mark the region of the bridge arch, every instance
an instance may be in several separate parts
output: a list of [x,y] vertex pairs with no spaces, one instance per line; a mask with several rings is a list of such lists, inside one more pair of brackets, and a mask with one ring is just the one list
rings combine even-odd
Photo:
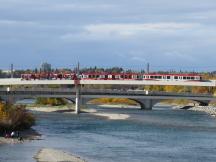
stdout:
[[[140,105],[140,108],[144,110],[151,110],[153,106],[161,101],[161,100],[145,99],[141,99],[127,98],[123,97],[125,98],[118,98],[121,99],[128,99],[135,102],[139,105]],[[100,99],[105,98],[103,97],[99,97],[95,98],[89,98],[81,99],[84,101],[81,103],[86,104],[90,101],[94,100],[95,99]],[[104,97],[106,98],[112,98],[114,97]]]
[[[31,96],[27,97],[9,97],[11,98],[6,97],[2,98],[1,96],[0,101],[7,102],[12,104],[16,104],[18,102],[25,100],[31,100],[31,99],[36,101],[38,97],[39,96]],[[75,99],[74,98],[64,97],[58,97],[57,98],[61,98],[71,102],[74,104],[75,104]],[[44,98],[56,98],[56,97],[41,97]]]
[[151,99],[133,99],[129,98],[129,99],[134,101],[138,103],[140,106],[142,110],[151,110],[154,106],[155,105],[160,102],[161,102],[161,100]]
[[73,103],[74,105],[76,103],[74,98],[67,98],[69,97],[65,98],[67,97],[61,97],[64,99]]

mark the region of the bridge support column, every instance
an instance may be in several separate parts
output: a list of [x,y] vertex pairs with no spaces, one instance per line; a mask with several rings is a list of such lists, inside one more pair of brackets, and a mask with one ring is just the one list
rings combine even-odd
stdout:
[[131,99],[139,103],[141,107],[141,110],[152,110],[153,106],[157,103],[161,101],[160,100],[154,99]]
[[80,89],[78,85],[76,88],[76,93],[75,106],[75,113],[78,114],[80,113]]
[[152,110],[153,105],[154,105],[152,100],[151,99],[147,99],[140,102],[141,108],[141,110]]
[[7,104],[12,105],[16,103],[14,102],[16,102],[14,97],[13,96],[9,96],[5,98],[6,105]]

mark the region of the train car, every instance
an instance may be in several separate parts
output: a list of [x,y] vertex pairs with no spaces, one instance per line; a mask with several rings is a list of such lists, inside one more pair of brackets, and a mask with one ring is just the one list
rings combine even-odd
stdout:
[[86,80],[108,80],[109,78],[108,79],[109,74],[104,72],[91,72],[87,73],[82,73],[80,76],[81,79]]
[[[98,72],[93,72],[89,73],[81,73],[79,76],[80,79],[85,80],[146,80],[165,81],[202,81],[202,76],[197,74],[160,74],[154,73],[150,74],[138,73],[116,73]],[[22,80],[63,80],[75,80],[77,76],[76,75],[75,73],[68,73],[60,72],[58,73],[36,73],[22,74],[21,77]]]
[[141,75],[138,73],[109,73],[104,72],[100,73],[82,73],[81,75],[81,79],[86,80],[142,80],[142,75]]
[[151,80],[166,81],[200,81],[202,80],[202,76],[201,75],[193,74],[144,74],[143,77],[144,80]]
[[63,80],[61,79],[70,80],[74,80],[76,75],[73,73],[31,73],[27,74],[21,74],[21,79],[24,80],[59,80],[57,79]]

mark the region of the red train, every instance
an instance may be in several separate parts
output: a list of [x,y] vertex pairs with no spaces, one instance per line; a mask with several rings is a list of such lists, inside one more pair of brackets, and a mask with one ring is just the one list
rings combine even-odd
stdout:
[[76,79],[76,75],[73,73],[32,73],[28,74],[21,74],[21,79],[24,80],[52,80],[63,79],[72,80]]
[[[81,73],[78,77],[82,80],[152,80],[165,81],[163,80],[170,81],[202,81],[202,76],[198,74],[160,74],[154,73],[150,74],[138,73],[114,73],[98,72],[95,72],[91,73]],[[32,73],[30,74],[22,74],[21,77],[22,80],[59,80],[57,79],[63,80],[61,79],[68,80],[75,80],[77,77],[78,76],[74,73]]]

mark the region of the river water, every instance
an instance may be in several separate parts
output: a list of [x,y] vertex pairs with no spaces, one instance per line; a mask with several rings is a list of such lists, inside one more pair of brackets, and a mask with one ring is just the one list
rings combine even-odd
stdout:
[[159,162],[157,161],[168,162],[202,162],[204,161],[211,162],[216,162],[216,119],[213,118],[204,113],[181,110],[173,110],[169,107],[160,107],[155,107],[153,111],[143,111],[136,109],[102,108],[98,108],[99,112],[109,112],[130,114],[132,118],[125,120],[108,120],[100,117],[96,117],[88,114],[82,114],[78,116],[70,114],[56,113],[45,113],[39,112],[35,113],[37,120],[37,125],[33,128],[43,135],[42,139],[21,144],[1,145],[0,148],[0,162],[36,162],[32,157],[42,148],[53,148],[63,150],[71,153],[80,156],[90,162]]

